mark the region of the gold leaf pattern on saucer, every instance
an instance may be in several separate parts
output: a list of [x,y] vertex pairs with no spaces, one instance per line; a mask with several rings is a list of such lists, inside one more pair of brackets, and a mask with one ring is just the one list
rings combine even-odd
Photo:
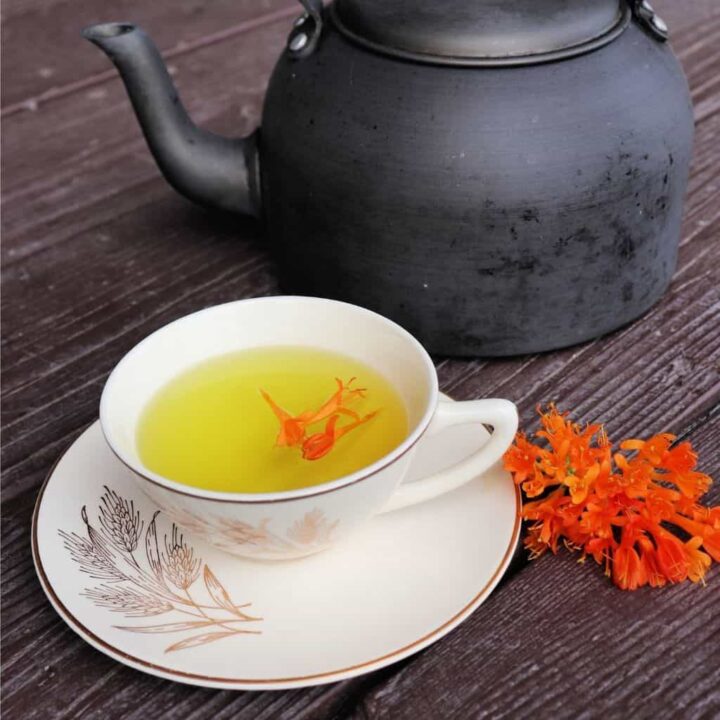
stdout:
[[[195,552],[174,522],[170,534],[164,533],[162,546],[159,541],[157,522],[159,511],[154,514],[144,533],[145,523],[133,504],[106,486],[98,510],[98,527],[91,524],[85,505],[80,511],[88,536],[58,530],[66,548],[83,573],[100,582],[83,590],[82,594],[96,605],[131,618],[146,618],[172,613],[176,616],[175,620],[153,625],[113,626],[119,629],[135,633],[188,633],[187,637],[166,647],[164,652],[172,652],[202,645],[242,634],[260,634],[253,624],[263,619],[244,612],[252,603],[236,604],[217,577]],[[206,598],[202,599],[199,587],[204,586]],[[202,573],[202,586],[198,582]]]

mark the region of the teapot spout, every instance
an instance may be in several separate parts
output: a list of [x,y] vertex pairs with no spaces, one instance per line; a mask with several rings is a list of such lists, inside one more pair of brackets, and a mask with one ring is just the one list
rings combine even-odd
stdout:
[[179,98],[177,91],[155,44],[142,29],[130,23],[118,22],[89,26],[82,31],[83,36],[102,49],[116,66],[121,76],[151,151],[165,178],[179,192],[195,202],[229,211],[259,216],[260,208],[258,157],[255,132],[246,138],[225,138],[197,127],[190,119]]

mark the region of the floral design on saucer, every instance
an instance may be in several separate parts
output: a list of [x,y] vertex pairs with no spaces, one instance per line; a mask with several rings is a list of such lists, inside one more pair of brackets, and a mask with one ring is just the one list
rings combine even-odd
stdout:
[[[520,495],[510,476],[499,467],[442,498],[395,514],[374,517],[363,532],[329,550],[296,562],[260,562],[226,553],[204,541],[194,528],[160,507],[144,493],[106,445],[98,422],[94,424],[66,451],[42,487],[33,517],[32,552],[41,585],[54,609],[89,645],[126,665],[159,677],[206,687],[249,690],[296,688],[347,679],[388,665],[429,646],[464,621],[492,592],[511,560],[520,532]],[[471,426],[460,426],[452,438],[440,435],[422,440],[407,482],[463,459],[487,439],[487,432]],[[179,584],[189,583],[190,598],[217,623],[237,617],[225,608],[224,587],[231,607],[264,620],[234,623],[233,627],[258,633],[203,637],[226,630],[216,625],[188,629],[181,623],[206,621],[177,610],[200,614],[194,606],[172,601],[156,590],[158,564],[165,565]],[[266,523],[272,533],[289,542],[320,542],[338,518],[313,512],[318,507],[312,505],[285,524]],[[163,575],[169,591],[186,601],[186,593]],[[251,524],[254,536],[266,516],[261,512]]]
[[209,567],[195,553],[193,546],[187,542],[174,522],[169,533],[164,533],[161,550],[157,523],[160,512],[156,510],[145,530],[145,523],[135,505],[105,485],[105,491],[100,499],[97,528],[90,522],[86,506],[81,508],[81,516],[86,527],[87,537],[72,532],[58,531],[72,558],[88,576],[101,582],[85,589],[81,593],[96,605],[131,618],[145,618],[174,615],[174,619],[159,624],[115,625],[118,629],[130,632],[154,634],[183,633],[186,637],[167,646],[165,652],[174,652],[243,634],[262,634],[257,625],[263,618],[246,613],[251,603],[237,604]]

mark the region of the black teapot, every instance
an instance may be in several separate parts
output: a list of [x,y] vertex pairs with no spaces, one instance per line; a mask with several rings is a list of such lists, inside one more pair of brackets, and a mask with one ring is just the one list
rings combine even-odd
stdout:
[[260,130],[243,139],[224,139],[191,124],[156,48],[142,30],[126,22],[87,27],[83,34],[107,53],[119,69],[151,149],[166,178],[179,191],[199,203],[262,217],[286,291],[344,299],[373,309],[406,326],[434,352],[457,355],[505,355],[558,348],[608,332],[642,314],[664,293],[674,270],[693,133],[692,112],[685,78],[666,41],[668,29],[645,0],[340,0],[324,8],[320,0],[301,0],[305,11],[295,22],[269,83]]

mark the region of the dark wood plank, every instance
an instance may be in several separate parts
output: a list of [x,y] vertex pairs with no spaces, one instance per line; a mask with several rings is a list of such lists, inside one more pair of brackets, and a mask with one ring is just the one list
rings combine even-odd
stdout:
[[106,58],[79,35],[83,26],[99,22],[131,21],[144,27],[152,36],[165,55],[171,60],[200,46],[216,43],[234,35],[244,34],[274,19],[289,18],[300,13],[301,8],[297,0],[215,0],[210,4],[195,0],[181,0],[171,3],[116,0],[112,4],[96,0],[55,0],[40,3],[23,1],[4,3],[2,28],[3,64],[2,113],[7,115],[24,110],[34,112],[45,101],[81,89],[90,90],[114,75]]
[[[710,605],[717,600],[717,570],[706,588],[687,587],[632,596],[615,591],[593,567],[578,568],[570,558],[548,559],[513,574],[472,619],[438,646],[413,659],[369,676],[331,686],[284,693],[225,693],[178,686],[125,669],[87,647],[53,613],[37,585],[30,562],[27,531],[36,489],[54,458],[96,413],[101,385],[114,362],[142,336],[175,317],[216,302],[277,290],[258,227],[251,222],[208,215],[172,195],[153,167],[117,80],[93,77],[104,61],[98,52],[95,66],[74,62],[80,46],[64,37],[55,46],[70,57],[59,92],[33,110],[9,115],[4,135],[3,416],[3,697],[7,717],[342,717],[362,714],[372,717],[522,716],[531,713],[583,716],[576,704],[579,697],[611,715],[646,716],[675,711],[689,717],[710,716],[715,698],[711,682],[718,627]],[[518,401],[526,424],[535,403],[551,399],[577,410],[580,419],[606,418],[613,435],[689,429],[709,472],[718,472],[718,419],[705,414],[720,398],[718,318],[719,218],[717,148],[720,96],[718,77],[718,5],[710,0],[676,4],[655,2],[674,30],[673,36],[691,83],[699,125],[679,269],[670,294],[642,320],[606,338],[561,352],[497,361],[438,360],[443,388],[460,398],[502,394]],[[197,118],[219,132],[245,133],[257,121],[265,80],[288,29],[286,19],[212,39],[233,6],[218,2],[219,10],[206,13],[189,51],[180,47],[172,61],[183,96]],[[79,4],[8,1],[3,12],[13,27],[50,16],[66,27]],[[141,10],[190,31],[186,2],[177,11],[162,4]],[[31,98],[52,88],[20,74],[13,98]],[[592,650],[580,642],[583,623],[594,623]],[[171,48],[174,35],[160,34],[160,45]]]

